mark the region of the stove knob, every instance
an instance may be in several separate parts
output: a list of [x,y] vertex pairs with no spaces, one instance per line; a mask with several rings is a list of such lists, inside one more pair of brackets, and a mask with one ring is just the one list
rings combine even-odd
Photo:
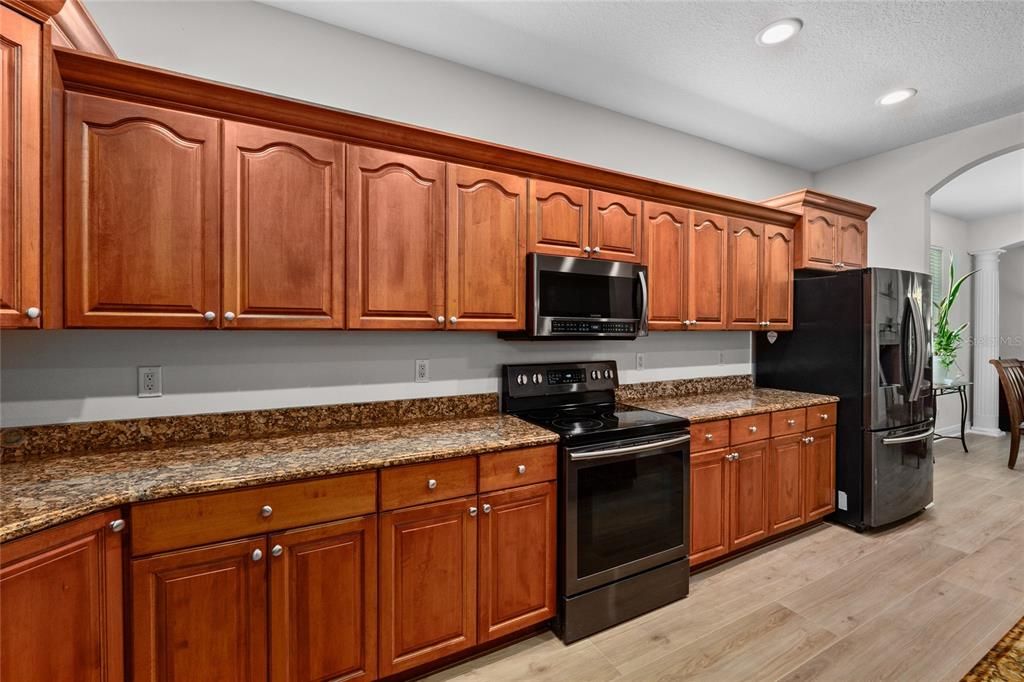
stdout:
[[610,369],[606,369],[604,372],[604,378],[607,379],[611,379],[613,375],[612,371]]
[[542,381],[542,375],[539,373],[535,373],[533,376],[533,380],[534,384],[540,384]]
[[521,385],[526,385],[528,382],[528,378],[526,374],[524,373],[520,373],[517,377],[517,382]]
[[597,369],[591,371],[591,378],[594,380],[598,380],[600,377],[600,373]]

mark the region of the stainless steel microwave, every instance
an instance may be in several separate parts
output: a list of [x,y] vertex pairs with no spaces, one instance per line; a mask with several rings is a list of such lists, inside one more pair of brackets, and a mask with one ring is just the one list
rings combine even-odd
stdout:
[[535,254],[529,254],[527,262],[527,309],[526,335],[532,338],[596,338],[629,339],[647,335],[647,314],[649,306],[649,292],[646,267],[629,263]]

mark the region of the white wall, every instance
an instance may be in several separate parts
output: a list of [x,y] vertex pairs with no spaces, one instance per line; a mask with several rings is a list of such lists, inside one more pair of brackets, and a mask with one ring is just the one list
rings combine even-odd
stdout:
[[877,209],[870,219],[868,263],[872,266],[897,268],[927,272],[927,247],[929,243],[929,192],[966,166],[1014,147],[1024,146],[1024,112],[928,140],[814,174],[814,185],[817,189],[874,205]]
[[[0,416],[6,426],[414,397],[496,390],[498,366],[503,363],[604,358],[617,359],[626,382],[750,372],[749,333],[666,333],[635,342],[505,342],[490,334],[445,333],[60,331],[4,334],[0,340]],[[89,0],[89,9],[121,58],[287,96],[484,139],[655,178],[756,200],[810,185],[810,174],[697,138],[262,5],[236,2],[108,2]],[[164,366],[164,398],[136,398],[136,366]],[[431,383],[412,383],[414,359],[431,359]],[[648,370],[634,373],[636,351],[645,351]]]
[[[994,216],[971,222],[969,226],[970,240],[970,251],[997,249],[1024,243],[1024,212],[1019,211],[1011,213]],[[1024,187],[1020,190],[1024,194]]]
[[1024,244],[1009,249],[1000,258],[1000,357],[1024,358]]

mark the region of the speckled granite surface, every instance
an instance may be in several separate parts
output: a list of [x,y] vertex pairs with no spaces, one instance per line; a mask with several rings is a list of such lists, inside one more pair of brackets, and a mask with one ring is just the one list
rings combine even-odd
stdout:
[[752,375],[728,375],[724,376],[651,382],[623,385],[616,389],[616,399],[621,402],[634,404],[638,401],[673,397],[702,395],[748,389],[753,386]]
[[96,511],[131,502],[378,468],[558,442],[555,434],[512,417],[494,414],[487,416],[450,420],[426,421],[267,438],[193,443],[154,449],[96,453],[35,455],[4,463],[0,471],[0,543]]
[[629,401],[631,405],[687,418],[693,423],[716,420],[837,402],[838,398],[834,396],[772,389],[747,387],[743,389],[693,395],[686,395]]

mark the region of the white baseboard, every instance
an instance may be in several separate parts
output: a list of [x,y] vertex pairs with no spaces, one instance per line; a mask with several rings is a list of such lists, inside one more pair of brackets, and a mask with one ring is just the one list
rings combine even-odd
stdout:
[[994,437],[1001,437],[1005,433],[997,428],[995,429],[983,427],[972,426],[969,431],[970,433]]
[[[960,428],[959,424],[954,424],[950,425],[937,426],[935,429],[936,434],[943,436],[960,437]],[[968,422],[965,429],[966,433],[973,433],[972,425]]]

